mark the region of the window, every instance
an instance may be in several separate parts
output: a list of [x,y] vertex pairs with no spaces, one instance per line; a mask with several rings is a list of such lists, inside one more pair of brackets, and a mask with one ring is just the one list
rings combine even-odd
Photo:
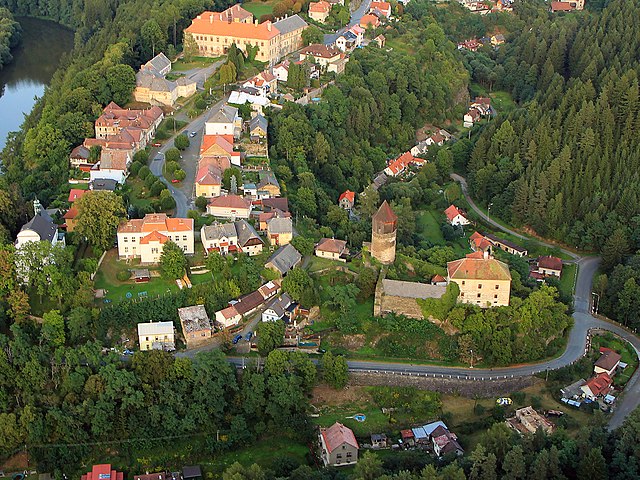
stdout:
[[183,241],[187,241],[187,235],[183,235]]
[[464,292],[461,292],[460,295],[462,297],[464,297]]
[[500,286],[499,285],[495,285],[495,289],[498,290]]
[[152,248],[151,251],[152,254],[157,254],[158,252],[158,248]]
[[481,289],[482,288],[482,284],[478,284],[478,289]]
[[463,279],[462,283],[463,287],[465,285],[465,281]]
[[128,237],[123,237],[123,240],[126,244],[128,241]]
[[477,295],[477,298],[481,298],[481,294],[479,292]]
[[494,299],[497,299],[498,297],[498,296],[496,293],[494,296]]

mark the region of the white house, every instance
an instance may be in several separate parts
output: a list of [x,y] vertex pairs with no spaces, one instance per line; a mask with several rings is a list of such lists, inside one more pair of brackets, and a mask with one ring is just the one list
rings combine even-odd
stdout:
[[140,258],[141,263],[158,263],[165,244],[170,241],[174,242],[182,249],[185,254],[190,255],[194,254],[194,220],[189,218],[170,218],[164,213],[158,214],[148,214],[142,219],[133,219],[121,224],[118,229],[117,235],[118,251],[119,258],[123,259]]
[[236,138],[240,137],[242,129],[242,121],[237,108],[225,104],[217,111],[212,113],[205,123],[205,135],[232,135]]
[[129,151],[125,150],[121,150],[103,149],[101,153],[99,161],[92,166],[90,172],[90,181],[102,179],[109,179],[115,181],[120,184],[124,184],[126,179],[129,165],[131,164],[132,158]]
[[237,195],[224,195],[211,199],[207,207],[207,213],[216,217],[235,219],[248,219],[252,208],[251,202]]
[[471,223],[457,207],[453,205],[451,205],[445,210],[445,214],[449,223],[453,226],[464,225],[468,225]]
[[290,62],[286,60],[281,63],[277,65],[273,68],[273,72],[276,77],[278,81],[287,82],[288,78],[288,74]]
[[140,349],[141,351],[154,350],[165,350],[170,351],[175,350],[175,331],[173,321],[166,321],[164,322],[157,322],[141,323],[137,324]]
[[14,248],[18,249],[25,244],[29,242],[36,242],[45,241],[49,242],[53,245],[57,245],[66,246],[65,237],[63,233],[58,231],[58,226],[41,206],[40,202],[37,199],[33,202],[35,214],[30,221],[23,225],[17,236]]

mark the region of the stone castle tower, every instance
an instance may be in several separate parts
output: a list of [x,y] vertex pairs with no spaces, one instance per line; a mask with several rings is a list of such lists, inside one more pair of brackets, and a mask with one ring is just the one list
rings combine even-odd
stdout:
[[385,200],[372,218],[372,232],[371,255],[383,264],[392,264],[395,259],[396,244],[397,224],[397,217],[389,205]]

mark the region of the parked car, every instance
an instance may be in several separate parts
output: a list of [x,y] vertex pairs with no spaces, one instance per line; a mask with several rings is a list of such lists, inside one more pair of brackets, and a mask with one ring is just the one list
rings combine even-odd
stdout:
[[133,355],[134,353],[134,352],[128,349],[125,349],[123,353],[125,355]]
[[162,144],[158,142],[154,143],[151,145],[154,147],[160,147]]
[[245,336],[245,341],[250,341],[253,336],[253,332],[248,332]]
[[241,334],[239,334],[235,336],[232,342],[234,345],[236,344],[243,338]]
[[197,132],[193,131],[188,135],[192,138],[196,136],[197,134]]
[[171,183],[179,183],[179,180],[178,179],[175,179],[171,180]]

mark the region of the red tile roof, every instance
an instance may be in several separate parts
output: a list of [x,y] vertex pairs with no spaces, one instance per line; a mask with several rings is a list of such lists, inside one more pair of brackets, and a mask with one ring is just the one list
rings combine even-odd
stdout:
[[164,244],[169,240],[168,237],[156,231],[154,231],[149,234],[145,236],[140,239],[140,244],[148,244],[151,242],[158,242],[162,244]]
[[396,222],[398,218],[389,205],[386,200],[385,200],[380,207],[377,212],[373,215],[372,220],[377,223],[379,222],[384,223],[392,223]]
[[313,2],[309,4],[309,12],[318,13],[326,13],[330,12],[331,8],[331,4],[323,0],[321,0],[317,2]]
[[542,256],[538,258],[538,267],[547,269],[556,270],[562,270],[562,261],[560,258],[551,256]]
[[72,207],[64,214],[63,219],[68,220],[70,220],[75,219],[78,214],[78,212],[77,208],[73,207]]
[[346,241],[342,240],[338,240],[331,238],[322,238],[316,246],[316,250],[332,253],[341,254],[345,251],[346,247]]
[[87,191],[88,190],[78,189],[71,189],[69,194],[68,201],[68,202],[72,203],[82,197]]
[[388,167],[392,172],[394,176],[401,172],[411,164],[423,165],[426,161],[422,159],[413,156],[409,150],[401,155],[396,159],[389,163]]
[[446,281],[446,279],[442,276],[438,274],[435,274],[431,279],[431,283],[437,283]]
[[450,223],[452,221],[459,215],[463,217],[466,218],[464,214],[454,205],[450,205],[444,212]]
[[574,8],[571,4],[570,2],[554,1],[552,2],[551,3],[551,8],[552,12],[563,11],[570,11],[574,10]]
[[450,279],[466,279],[489,280],[511,280],[511,275],[506,264],[491,257],[485,258],[482,252],[475,252],[468,255],[464,258],[447,263],[448,275]]
[[346,443],[358,449],[359,449],[359,445],[354,435],[352,430],[338,422],[337,422],[330,427],[321,430],[321,433],[328,451],[330,453],[335,449]]
[[116,470],[112,470],[110,464],[101,464],[99,465],[94,465],[91,471],[86,474],[81,476],[81,480],[123,480],[124,476],[123,472],[117,472]]
[[348,190],[347,190],[341,194],[339,198],[339,202],[343,200],[343,199],[347,199],[349,202],[354,203],[355,199],[355,192]]
[[379,18],[372,14],[366,14],[361,18],[360,23],[359,23],[361,27],[365,28],[370,25],[374,27],[377,27],[380,23]]
[[223,37],[231,37],[247,39],[270,40],[274,38],[280,34],[279,30],[269,21],[259,24],[234,22],[229,23],[223,13],[206,11],[194,18],[189,27],[184,31],[193,34],[201,34],[218,36]]
[[213,198],[209,201],[209,205],[214,207],[223,208],[246,209],[250,209],[250,202],[241,197],[237,195],[226,195],[222,196]]
[[220,170],[214,166],[206,165],[199,169],[196,175],[195,179],[195,183],[201,185],[222,185],[222,182]]
[[598,396],[608,392],[613,382],[610,376],[606,373],[601,373],[596,376],[590,379],[584,384],[590,389],[594,396]]
[[233,146],[234,142],[233,135],[204,135],[202,143],[200,150],[200,153],[203,154],[213,146],[216,145],[220,146],[223,150],[230,154],[233,152]]

